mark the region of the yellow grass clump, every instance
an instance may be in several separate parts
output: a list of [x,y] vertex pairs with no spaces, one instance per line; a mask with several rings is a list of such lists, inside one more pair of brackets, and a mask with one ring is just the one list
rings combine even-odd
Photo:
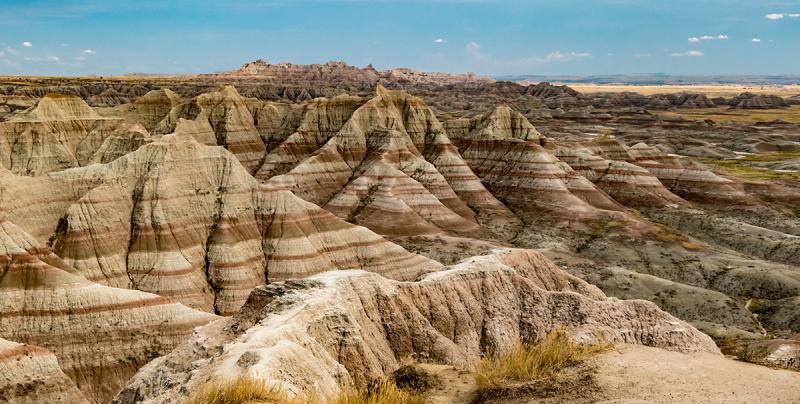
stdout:
[[336,395],[325,400],[320,400],[313,397],[292,397],[279,387],[268,385],[265,381],[256,379],[249,376],[245,376],[230,380],[215,380],[202,385],[184,404],[320,404],[324,403],[333,404],[424,404],[424,400],[419,394],[401,389],[388,379],[380,379],[359,388],[351,386],[345,387]]
[[369,384],[365,387],[359,388],[351,387],[343,389],[334,399],[330,401],[330,404],[424,404],[424,398],[417,394],[399,388],[391,381],[387,379],[380,379]]
[[315,402],[291,397],[279,387],[269,385],[263,380],[259,380],[249,376],[244,376],[229,380],[216,380],[208,382],[201,386],[184,404],[300,404]]
[[533,344],[521,343],[509,352],[492,357],[483,358],[477,365],[474,373],[477,386],[480,391],[485,391],[504,388],[513,385],[551,376],[560,370],[577,364],[594,354],[609,348],[606,344],[583,344],[573,341],[565,330],[557,329],[550,332],[542,341]]

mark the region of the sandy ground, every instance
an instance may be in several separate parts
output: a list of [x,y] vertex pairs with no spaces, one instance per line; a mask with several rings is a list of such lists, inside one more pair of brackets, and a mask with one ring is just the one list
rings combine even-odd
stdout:
[[641,346],[625,345],[612,352],[601,355],[596,360],[598,365],[596,379],[609,403],[639,402],[660,403],[698,403],[703,402],[726,403],[800,403],[800,373],[784,370],[777,370],[706,353],[684,354]]
[[[610,403],[800,403],[800,373],[786,370],[778,370],[734,360],[708,353],[679,353],[637,345],[622,345],[587,361],[586,369],[592,369],[596,386],[581,392],[565,391],[562,396],[557,393],[546,398],[518,396],[489,401],[494,404],[579,402]],[[443,382],[443,386],[425,393],[426,402],[433,404],[459,404],[472,402],[475,396],[475,384],[471,373],[458,370],[452,367],[435,365],[421,365],[429,372],[438,374]]]
[[735,96],[743,92],[748,92],[762,94],[772,94],[782,96],[789,96],[800,94],[800,85],[770,86],[748,85],[633,85],[609,85],[587,84],[567,84],[571,87],[580,92],[587,93],[610,92],[622,92],[626,91],[635,92],[647,95],[684,92],[703,93],[710,97],[728,97]]

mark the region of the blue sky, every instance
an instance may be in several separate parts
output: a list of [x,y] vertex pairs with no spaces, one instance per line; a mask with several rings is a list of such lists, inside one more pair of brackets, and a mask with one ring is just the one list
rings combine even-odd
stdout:
[[598,0],[522,1],[500,0],[183,0],[80,0],[74,1],[0,0],[0,74],[61,75],[107,75],[133,72],[176,73],[212,72],[232,69],[258,57],[274,62],[317,63],[339,59],[361,67],[371,62],[376,68],[407,67],[423,70],[455,72],[471,71],[489,75],[516,74],[573,74],[582,75],[623,73],[714,74],[800,74],[800,0],[693,0]]

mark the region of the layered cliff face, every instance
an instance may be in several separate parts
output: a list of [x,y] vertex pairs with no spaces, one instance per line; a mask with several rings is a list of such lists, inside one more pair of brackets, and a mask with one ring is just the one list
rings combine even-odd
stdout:
[[564,144],[556,146],[553,150],[554,155],[566,163],[580,175],[589,180],[611,196],[615,200],[627,206],[661,207],[682,205],[688,203],[667,189],[657,177],[646,169],[626,161],[610,160],[593,153],[590,149],[577,145]]
[[57,359],[53,354],[41,347],[13,342],[0,338],[0,398],[4,403],[15,404],[59,403],[68,404],[88,404],[89,402],[77,388],[73,382],[59,368]]
[[612,139],[607,141],[583,143],[585,147],[597,154],[611,160],[630,162],[645,169],[651,173],[670,191],[692,202],[712,204],[721,203],[752,204],[751,198],[743,192],[742,186],[734,181],[715,174],[706,167],[688,160],[665,154],[656,148],[643,143],[638,143],[628,148],[619,142]]
[[289,189],[306,200],[322,205],[343,219],[363,224],[380,233],[393,236],[440,233],[473,234],[488,230],[500,237],[511,237],[513,232],[503,228],[518,222],[510,212],[486,190],[451,144],[443,127],[429,108],[419,99],[398,91],[390,91],[378,86],[375,97],[365,101],[351,97],[338,97],[331,100],[316,100],[307,104],[297,129],[267,155],[255,177],[279,187]]
[[15,173],[30,176],[35,176],[74,167],[79,167],[89,164],[97,151],[108,136],[118,130],[123,121],[117,118],[103,118],[78,97],[55,94],[47,94],[38,100],[36,104],[28,109],[13,114],[4,122],[0,122],[0,164]]
[[233,86],[227,86],[219,91],[203,94],[186,103],[174,107],[157,125],[154,131],[162,134],[173,133],[181,118],[194,121],[196,132],[192,134],[199,142],[210,145],[216,144],[224,147],[234,154],[249,172],[253,173],[259,167],[265,151],[265,146],[255,126],[253,118],[244,100]]
[[[468,368],[484,354],[509,350],[521,339],[536,340],[555,327],[565,326],[575,338],[586,342],[597,341],[637,343],[683,352],[719,352],[710,338],[660,310],[649,302],[608,300],[599,290],[559,270],[540,254],[529,250],[499,250],[490,255],[469,259],[444,271],[428,275],[418,282],[398,282],[360,271],[349,271],[319,275],[303,280],[271,285],[254,290],[247,303],[236,316],[199,329],[195,339],[145,367],[117,397],[116,403],[149,402],[176,402],[207,380],[247,374],[277,384],[294,394],[313,394],[324,397],[334,394],[345,381],[364,382],[391,372],[398,367],[402,358],[414,354],[434,362]],[[198,369],[191,363],[204,363]]]
[[[136,370],[153,358],[166,353],[187,336],[194,327],[212,321],[216,316],[191,309],[162,297],[137,291],[111,288],[88,281],[60,258],[8,220],[1,220],[0,225],[0,300],[0,337],[46,348],[58,358],[57,365],[46,355],[34,361],[41,360],[42,371],[50,373],[49,377],[59,379],[58,374],[52,367],[57,366],[69,377],[87,398],[94,402],[103,402],[109,399]],[[53,380],[64,385],[63,393],[71,395],[68,382]]]
[[25,217],[19,224],[43,243],[50,243],[57,254],[89,280],[109,286],[141,290],[169,297],[198,309],[226,314],[233,313],[243,302],[251,289],[266,282],[299,277],[335,269],[364,268],[398,279],[410,280],[426,272],[438,269],[441,264],[408,252],[364,228],[348,224],[330,213],[283,190],[262,184],[249,175],[236,158],[223,148],[201,145],[189,133],[180,132],[163,136],[110,163],[65,171],[31,179],[0,172],[3,182],[0,206],[11,215]]
[[503,201],[523,220],[541,219],[543,213],[558,221],[594,220],[602,217],[626,220],[625,208],[612,199],[595,185],[543,146],[547,141],[523,116],[505,107],[500,107],[489,113],[477,116],[469,120],[462,119],[448,122],[447,127],[455,144],[467,163],[492,193]]

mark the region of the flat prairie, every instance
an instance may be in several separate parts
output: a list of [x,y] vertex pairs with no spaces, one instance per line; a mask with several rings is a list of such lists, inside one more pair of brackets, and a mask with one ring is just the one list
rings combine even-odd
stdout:
[[599,84],[576,84],[570,83],[569,86],[578,91],[584,93],[625,92],[634,92],[646,95],[674,93],[686,92],[693,93],[701,93],[711,98],[716,97],[732,97],[744,92],[749,92],[757,94],[776,95],[785,97],[800,94],[800,85],[776,85],[772,86],[723,84],[717,85],[649,85]]

